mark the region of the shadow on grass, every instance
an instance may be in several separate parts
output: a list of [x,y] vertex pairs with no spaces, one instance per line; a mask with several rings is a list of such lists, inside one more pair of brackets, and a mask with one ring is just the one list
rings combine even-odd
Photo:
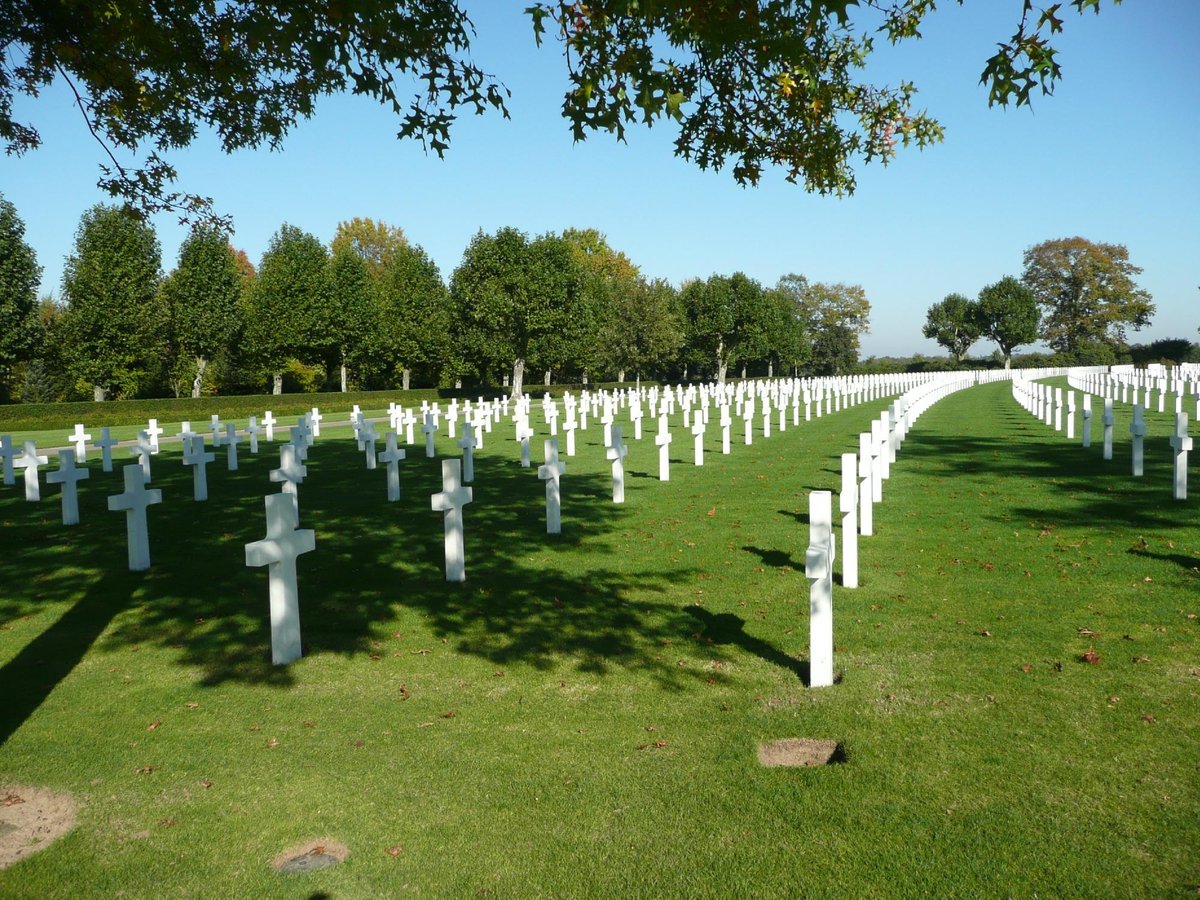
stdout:
[[[444,582],[442,515],[431,510],[429,496],[441,488],[440,459],[425,459],[418,446],[401,465],[402,502],[387,503],[385,470],[364,471],[362,456],[348,440],[331,439],[312,448],[300,494],[301,527],[316,529],[316,550],[298,561],[304,653],[369,654],[373,642],[395,629],[398,618],[417,623],[462,652],[500,663],[522,662],[543,669],[565,662],[591,674],[621,668],[642,670],[669,688],[700,677],[664,662],[656,652],[660,643],[695,629],[674,603],[654,598],[696,571],[682,567],[642,571],[613,545],[625,509],[611,502],[611,478],[606,474],[569,474],[563,478],[563,535],[545,534],[543,483],[509,459],[477,456],[473,502],[465,508],[467,582]],[[244,546],[265,534],[264,495],[278,489],[266,476],[277,460],[276,448],[266,444],[258,457],[243,457],[240,471],[226,472],[222,459],[209,467],[209,501],[193,502],[191,474],[169,450],[154,459],[154,486],[163,489],[164,503],[149,508],[152,569],[142,573],[126,572],[124,516],[107,511],[106,496],[120,492],[120,472],[101,473],[97,464],[80,492],[81,526],[67,529],[59,523],[57,490],[47,490],[41,504],[24,503],[11,488],[0,494],[0,582],[14,587],[0,595],[0,624],[24,617],[42,630],[0,669],[0,743],[7,739],[89,652],[117,653],[139,644],[165,647],[206,686],[232,681],[278,686],[293,684],[291,669],[271,667],[266,571],[245,567]],[[44,625],[40,612],[59,616]]]
[[709,639],[716,645],[734,645],[749,653],[794,673],[806,687],[810,685],[810,663],[806,660],[800,660],[789,656],[765,641],[745,632],[746,621],[733,613],[713,613],[700,607],[688,606],[685,612],[699,623],[702,637]]

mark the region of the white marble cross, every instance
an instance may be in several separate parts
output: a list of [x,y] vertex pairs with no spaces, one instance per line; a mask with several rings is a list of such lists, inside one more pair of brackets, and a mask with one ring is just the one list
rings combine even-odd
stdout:
[[15,457],[14,466],[24,469],[24,477],[25,497],[27,501],[40,501],[39,466],[48,464],[48,456],[38,455],[35,441],[24,441],[23,452]]
[[1103,444],[1102,459],[1111,461],[1113,453],[1113,428],[1115,423],[1115,419],[1113,411],[1113,402],[1111,398],[1106,398],[1104,410],[1101,420],[1103,427]]
[[659,449],[659,481],[669,481],[670,471],[669,446],[672,440],[672,436],[669,430],[668,418],[665,414],[659,416],[658,432],[655,438],[655,442]]
[[473,500],[473,488],[461,485],[461,461],[457,459],[442,459],[442,491],[431,496],[431,509],[444,512],[444,539],[446,580],[453,582],[465,581],[465,555],[463,507]]
[[515,427],[516,439],[519,443],[520,449],[520,466],[528,469],[531,465],[530,439],[533,437],[534,433],[527,420],[523,415],[517,419]]
[[111,436],[109,427],[106,426],[101,429],[101,438],[94,444],[102,451],[102,471],[107,472],[112,472],[112,448],[117,445],[118,441]]
[[1169,440],[1170,445],[1174,451],[1174,467],[1173,498],[1179,500],[1185,500],[1187,496],[1187,474],[1188,454],[1193,448],[1193,440],[1188,434],[1188,417],[1186,413],[1176,412],[1174,422],[1174,430]]
[[227,467],[228,471],[238,471],[238,461],[237,446],[240,441],[236,430],[236,426],[228,423],[225,427],[225,445],[227,449]]
[[834,682],[833,659],[833,578],[835,548],[832,527],[832,496],[830,491],[813,491],[809,495],[810,542],[806,552],[806,578],[812,582],[810,590],[810,687],[831,686]]
[[261,430],[257,423],[256,416],[249,416],[246,430],[249,441],[249,450],[251,454],[257,454],[258,450],[258,436]]
[[269,471],[269,479],[273,482],[282,482],[282,492],[291,496],[297,514],[296,518],[298,523],[298,486],[303,480],[307,474],[307,467],[301,463],[296,446],[290,443],[283,445],[280,449],[280,468]]
[[76,468],[75,450],[63,449],[58,453],[59,469],[48,473],[46,479],[49,484],[61,483],[62,524],[67,525],[79,525],[79,513],[77,487],[77,482],[90,478],[90,472],[85,468]]
[[694,465],[699,466],[703,466],[704,460],[704,446],[705,426],[702,415],[698,413],[693,420],[691,431],[694,441]]
[[221,421],[218,414],[212,414],[210,418],[210,429],[212,433],[213,443],[213,448],[220,448],[223,444],[222,440],[225,428],[225,423]]
[[398,435],[394,430],[386,432],[385,439],[385,450],[378,455],[378,459],[383,461],[387,468],[387,480],[388,502],[394,502],[400,500],[399,461],[406,459],[406,451],[398,447]]
[[159,424],[157,418],[149,418],[146,432],[150,439],[153,454],[157,455],[160,450],[159,437],[166,432]]
[[308,417],[312,431],[312,435],[314,439],[320,436],[320,424],[324,417],[320,412],[318,407],[314,406],[311,410]]
[[274,427],[276,420],[270,410],[266,410],[262,422],[266,435],[266,439],[269,443],[274,441]]
[[415,443],[415,428],[416,420],[415,413],[411,408],[404,411],[405,443],[410,446]]
[[376,444],[380,435],[375,431],[374,424],[368,420],[360,432],[360,440],[365,453],[366,467],[369,471],[377,468],[377,461]]
[[859,480],[858,514],[859,518],[859,533],[864,536],[873,536],[873,504],[874,500],[872,455],[873,437],[868,431],[859,434],[858,472],[857,476]]
[[558,432],[558,425],[559,411],[557,406],[554,402],[550,402],[544,413],[544,418],[548,425],[549,433],[552,436],[557,436]]
[[122,467],[123,471],[124,493],[107,497],[107,503],[109,511],[122,511],[126,512],[128,563],[129,571],[142,571],[150,568],[150,555],[147,522],[147,506],[162,503],[162,491],[158,489],[147,490],[144,472],[140,465],[131,464]]
[[286,665],[302,657],[297,576],[297,556],[315,550],[315,531],[299,528],[294,507],[286,494],[270,494],[265,497],[267,532],[265,538],[245,545],[246,565],[252,567],[268,566],[272,659],[273,665]]
[[634,426],[634,439],[640,441],[642,437],[642,422],[644,415],[640,401],[632,404],[630,410],[630,418]]
[[1075,436],[1075,421],[1076,405],[1075,392],[1069,389],[1066,394],[1066,436],[1068,440],[1073,440]]
[[574,405],[568,405],[563,428],[566,436],[566,453],[569,458],[575,456],[575,433],[577,426],[576,414]]
[[857,521],[858,491],[857,470],[858,454],[851,452],[841,454],[841,490],[839,496],[839,509],[842,514],[842,585],[846,588],[858,588],[858,525]]
[[720,424],[722,432],[722,451],[723,455],[729,455],[731,452],[731,431],[732,419],[728,403],[721,406]]
[[301,462],[307,458],[307,451],[308,445],[305,433],[305,426],[301,424],[289,427],[289,444],[295,448]]
[[130,454],[139,457],[139,462],[144,474],[146,484],[151,482],[150,458],[153,451],[152,445],[147,432],[143,430],[139,432],[136,445],[130,449]]
[[2,466],[3,484],[10,486],[15,484],[15,477],[13,461],[18,452],[13,446],[10,434],[0,435],[0,468]]
[[205,452],[205,435],[196,435],[189,443],[183,458],[183,465],[193,467],[193,476],[194,498],[195,502],[205,502],[208,498],[207,489],[206,466],[215,460],[215,454]]
[[474,482],[473,456],[476,445],[476,434],[469,422],[469,413],[463,412],[463,423],[462,436],[455,444],[463,451],[462,466],[463,482]]
[[753,439],[753,426],[754,406],[752,402],[747,402],[743,407],[742,413],[744,425],[744,445],[752,445]]
[[613,482],[613,503],[624,503],[624,484],[625,480],[624,459],[629,450],[622,440],[622,429],[618,426],[612,426],[612,441],[606,449],[606,457],[611,461]]
[[74,457],[75,461],[82,463],[86,461],[86,450],[87,442],[92,439],[92,434],[84,432],[84,424],[77,423],[72,434],[67,435],[66,440],[70,442],[74,443]]
[[1144,439],[1146,432],[1146,427],[1144,419],[1144,410],[1142,404],[1133,404],[1133,415],[1129,430],[1132,440],[1132,475],[1136,477],[1144,476]]
[[432,413],[428,412],[424,416],[422,428],[425,438],[425,454],[427,458],[435,458],[436,454],[435,442],[435,438],[438,428]]
[[770,405],[770,401],[766,396],[763,399],[762,411],[763,435],[764,439],[770,437],[771,433],[771,416],[772,410]]
[[557,439],[551,438],[544,441],[544,464],[537,469],[539,479],[546,482],[546,506],[547,534],[561,534],[561,506],[560,479],[565,472],[566,466],[559,458]]

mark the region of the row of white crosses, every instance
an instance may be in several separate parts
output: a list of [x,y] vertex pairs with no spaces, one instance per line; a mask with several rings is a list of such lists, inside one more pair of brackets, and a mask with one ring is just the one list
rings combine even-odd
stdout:
[[1072,386],[1097,396],[1123,404],[1141,403],[1147,410],[1153,408],[1156,395],[1158,413],[1167,412],[1167,394],[1174,394],[1173,411],[1177,413],[1184,411],[1183,403],[1188,402],[1195,403],[1195,415],[1200,418],[1200,367],[1195,364],[1182,364],[1168,368],[1160,364],[1151,364],[1141,369],[1128,365],[1107,367],[1071,367],[1068,378]]
[[[930,406],[949,394],[982,382],[1006,377],[1005,373],[964,372],[950,373],[925,381],[901,395],[872,424],[872,431],[860,434],[860,451],[842,454],[839,510],[842,515],[842,586],[851,589],[858,587],[858,537],[873,535],[873,503],[882,501],[882,484],[890,475],[890,464],[895,462],[897,452],[915,421]],[[805,574],[810,583],[810,687],[822,687],[834,684],[833,587],[836,553],[833,514],[832,491],[814,491],[809,494],[809,542],[805,557]]]
[[[1061,432],[1062,390],[1034,381],[1026,374],[1013,377],[1012,393],[1015,400],[1037,418]],[[1073,368],[1066,370],[1036,370],[1032,377],[1046,377],[1047,373],[1066,374],[1070,384],[1079,385],[1084,392],[1082,406],[1082,446],[1086,448],[1091,446],[1092,391],[1112,391],[1114,384],[1129,386],[1131,381],[1115,382],[1109,375],[1094,370]],[[1187,461],[1193,442],[1188,433],[1188,415],[1180,409],[1182,397],[1177,397],[1173,428],[1169,441],[1173,454],[1172,497],[1183,501],[1187,496]],[[1142,477],[1144,473],[1144,443],[1146,434],[1145,405],[1137,400],[1137,387],[1135,383],[1130,425],[1131,447],[1131,469],[1133,477]],[[1113,459],[1113,430],[1115,426],[1114,397],[1111,393],[1103,397],[1104,409],[1100,420],[1103,430],[1102,459]],[[1067,407],[1067,439],[1074,439],[1075,392],[1069,389],[1066,393]],[[1144,399],[1149,402],[1148,389]],[[1164,410],[1160,401],[1159,412]]]

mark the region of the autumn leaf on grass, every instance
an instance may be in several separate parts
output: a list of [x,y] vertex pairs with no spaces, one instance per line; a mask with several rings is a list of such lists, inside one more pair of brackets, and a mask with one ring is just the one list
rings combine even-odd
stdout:
[[387,848],[385,851],[390,857],[395,858],[399,857],[404,852],[404,848],[398,845],[394,845]]
[[1144,723],[1152,724],[1156,722],[1155,716],[1151,713],[1146,713],[1141,716],[1141,721],[1146,722]]
[[154,766],[144,766],[138,769],[138,774],[151,774],[154,770]]
[[147,731],[152,732],[156,730],[160,727],[162,721],[156,720],[147,726]]
[[279,746],[280,742],[276,738],[272,737],[266,744],[266,748],[273,749]]
[[448,719],[453,718],[457,715],[453,710],[449,710],[444,713],[442,717]]
[[1081,636],[1098,636],[1096,632],[1087,627],[1083,627],[1078,629],[1078,634]]
[[175,826],[175,820],[172,818],[159,819],[158,823],[160,826],[168,828]]
[[1020,667],[1023,672],[1027,674],[1031,673],[1033,668],[1031,664],[1022,664]]
[[411,692],[407,689],[406,684],[402,683],[399,689],[400,696],[402,701],[407,700],[411,697]]
[[205,779],[201,781],[200,780],[200,784],[203,788],[207,789],[212,787],[213,783],[211,780]]
[[185,704],[188,709],[193,710],[199,708],[200,704],[194,701],[190,701]]
[[2,802],[5,807],[10,807],[16,805],[25,803],[26,801],[22,798],[14,793],[10,793],[5,796]]
[[713,507],[705,514],[709,517],[715,517],[716,513],[716,507]]
[[1092,665],[1098,664],[1100,657],[1093,648],[1090,648],[1080,655],[1080,660]]
[[990,631],[986,630],[979,631],[979,636],[986,637],[991,637],[992,635]]
[[995,566],[992,562],[985,562],[982,566],[984,569],[989,571],[994,570]]

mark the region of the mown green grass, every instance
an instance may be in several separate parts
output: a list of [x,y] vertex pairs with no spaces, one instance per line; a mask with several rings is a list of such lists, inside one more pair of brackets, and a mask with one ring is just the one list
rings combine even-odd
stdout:
[[[244,543],[261,537],[270,453],[244,462],[238,474],[210,468],[208,504],[192,503],[190,478],[169,446],[153,463],[166,502],[150,510],[153,569],[126,573],[122,517],[103,508],[119,477],[98,472],[83,485],[81,529],[59,525],[56,489],[29,505],[13,487],[0,492],[0,779],[72,791],[82,807],[74,833],[0,875],[0,894],[18,896],[376,896],[394,894],[525,896],[693,895],[698,896],[1164,896],[1194,893],[1200,876],[1195,850],[1200,812],[1200,684],[1197,501],[1172,502],[1165,430],[1151,424],[1145,479],[1128,477],[1128,431],[1119,429],[1114,461],[1069,443],[1016,406],[1003,382],[955,394],[928,411],[909,436],[875,513],[877,536],[861,541],[861,589],[835,593],[838,686],[807,689],[806,492],[837,487],[840,453],[854,448],[881,403],[841,412],[719,456],[719,428],[710,427],[705,467],[691,466],[691,439],[676,428],[671,482],[660,484],[651,433],[631,446],[626,504],[614,506],[595,422],[564,476],[563,536],[545,536],[541,482],[518,466],[509,424],[495,430],[478,456],[474,503],[466,508],[467,583],[442,581],[440,515],[428,510],[440,467],[414,446],[402,468],[403,502],[387,504],[383,471],[367,472],[343,429],[317,442],[301,492],[302,526],[317,529],[317,550],[299,562],[305,658],[285,670],[270,667],[265,572],[244,568]],[[839,740],[846,761],[817,770],[762,769],[754,759],[757,741],[795,735]],[[301,877],[274,875],[269,862],[282,848],[321,836],[351,848],[345,864]]]

